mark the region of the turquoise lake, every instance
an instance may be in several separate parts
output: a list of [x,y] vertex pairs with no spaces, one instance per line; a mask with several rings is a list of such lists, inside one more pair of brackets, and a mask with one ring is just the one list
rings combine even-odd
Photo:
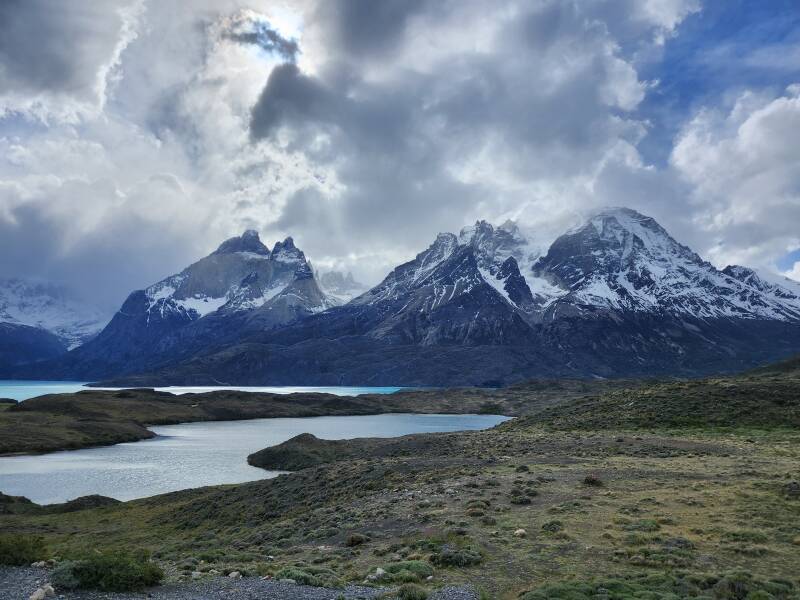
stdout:
[[[254,392],[266,392],[284,394],[299,392],[312,392],[327,393],[343,396],[352,396],[370,393],[384,394],[394,392],[404,388],[396,387],[359,387],[323,386],[319,387],[303,386],[171,386],[169,387],[158,387],[154,389],[178,394],[189,393],[199,393],[218,390],[238,390]],[[55,393],[73,393],[87,388],[85,382],[5,380],[0,380],[0,398],[10,398],[20,401],[41,395]],[[118,388],[100,388],[104,389],[120,389]]]
[[265,419],[241,421],[193,423],[150,427],[159,437],[148,440],[111,446],[30,456],[0,457],[0,491],[6,494],[27,497],[40,504],[63,502],[83,495],[96,494],[127,500],[201,486],[247,482],[277,476],[279,472],[266,471],[247,465],[246,457],[257,450],[278,444],[298,434],[308,432],[325,439],[346,439],[360,437],[392,437],[415,433],[487,429],[505,421],[507,417],[492,415],[455,415],[386,414],[370,416],[349,416]]

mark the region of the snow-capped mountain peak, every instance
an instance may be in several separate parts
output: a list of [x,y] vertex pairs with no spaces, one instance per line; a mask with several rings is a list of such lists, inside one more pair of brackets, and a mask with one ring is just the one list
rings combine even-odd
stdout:
[[261,242],[258,232],[254,230],[245,230],[241,236],[233,237],[223,242],[213,254],[250,253],[257,255],[266,256],[270,254],[270,250]]
[[[581,224],[556,239],[546,252],[512,220],[496,227],[483,219],[462,229],[457,236],[449,233],[439,234],[433,244],[411,261],[397,268],[378,286],[361,297],[359,303],[380,301],[400,297],[412,290],[431,286],[437,300],[430,305],[440,307],[445,298],[459,303],[458,293],[467,293],[481,282],[488,284],[503,300],[530,320],[537,321],[593,310],[682,315],[703,318],[800,319],[800,288],[759,279],[756,286],[754,276],[746,277],[741,272],[721,272],[686,246],[678,242],[654,219],[627,208],[605,208],[593,214]],[[446,287],[457,271],[463,284],[454,288]],[[474,261],[476,274],[466,275],[467,257]]]
[[296,264],[305,263],[306,261],[304,253],[295,246],[294,241],[292,237],[288,237],[282,242],[277,242],[274,247],[270,255],[271,260],[287,263]]
[[[470,226],[462,229],[459,236],[459,242],[463,245],[469,245],[475,250],[477,259],[483,275],[489,284],[502,293],[515,306],[527,312],[540,308],[565,293],[534,273],[533,265],[542,253],[541,248],[533,238],[524,234],[516,222],[509,220],[496,227],[486,221],[481,220]],[[506,279],[514,271],[518,271],[523,280],[509,284]],[[512,295],[518,300],[512,301],[506,288],[510,285],[516,290]]]
[[756,318],[779,319],[795,318],[793,308],[744,284],[739,280],[718,270],[687,247],[677,242],[653,219],[630,209],[612,208],[598,211],[583,224],[559,237],[544,256],[534,265],[534,273],[568,292],[553,304],[552,310],[566,309],[581,311],[587,308],[653,313],[683,314],[701,318]]
[[[247,230],[240,236],[231,238],[222,243],[215,252],[191,265],[178,274],[168,277],[146,289],[145,294],[149,303],[148,312],[164,317],[168,313],[182,320],[193,320],[218,311],[233,312],[251,310],[264,306],[282,293],[293,282],[313,278],[313,272],[303,252],[296,247],[291,237],[276,243],[272,251],[262,243],[257,232],[253,230]],[[326,307],[333,304],[325,300],[322,304]]]

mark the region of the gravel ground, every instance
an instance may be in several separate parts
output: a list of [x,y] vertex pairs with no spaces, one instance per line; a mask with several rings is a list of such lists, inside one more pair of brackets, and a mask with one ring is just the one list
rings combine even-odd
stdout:
[[[128,594],[88,592],[58,594],[58,598],[66,600],[141,600],[149,598],[155,600],[334,600],[343,596],[350,600],[375,598],[384,591],[366,587],[349,586],[343,590],[335,590],[288,584],[251,577],[234,580],[224,576],[190,583],[160,586],[144,593]],[[49,573],[47,569],[27,567],[20,568],[0,567],[0,600],[27,600],[36,589],[48,583]],[[431,594],[430,600],[477,600],[477,594],[472,589],[449,587]]]

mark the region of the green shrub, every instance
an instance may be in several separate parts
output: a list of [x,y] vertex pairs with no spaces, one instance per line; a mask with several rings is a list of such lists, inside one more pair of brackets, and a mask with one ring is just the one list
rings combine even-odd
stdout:
[[434,574],[434,568],[428,563],[420,560],[408,560],[388,564],[382,567],[385,573],[380,579],[381,582],[388,583],[416,583]]
[[738,542],[765,543],[768,541],[768,537],[762,532],[749,530],[738,530],[736,531],[730,531],[725,533],[724,536],[727,540]]
[[95,589],[105,591],[133,591],[156,585],[163,579],[164,574],[160,567],[151,561],[146,554],[132,554],[121,552],[93,553],[77,560],[66,561],[59,564],[53,574],[53,582],[56,586],[66,589]]
[[555,533],[563,530],[564,526],[562,522],[558,520],[553,520],[547,522],[542,525],[541,529],[551,533]]
[[80,587],[80,583],[75,572],[76,565],[75,561],[64,561],[57,564],[53,570],[50,577],[51,583],[56,589],[63,590],[74,590]]
[[0,565],[21,566],[45,559],[47,556],[46,548],[42,539],[38,537],[34,537],[18,535],[0,535]]
[[642,519],[627,525],[623,528],[629,531],[633,531],[654,532],[660,530],[661,528],[660,524],[656,521],[652,519]]
[[428,592],[423,588],[415,584],[404,584],[397,590],[397,598],[400,600],[426,600],[428,597]]
[[483,558],[480,551],[472,547],[465,547],[459,548],[445,545],[438,554],[433,555],[431,559],[434,564],[442,566],[465,567],[479,564]]
[[333,571],[322,567],[304,566],[296,566],[294,567],[286,567],[278,571],[275,575],[275,579],[293,579],[297,584],[319,587],[339,587],[341,582]]
[[322,582],[317,578],[308,572],[299,568],[291,567],[287,567],[278,571],[275,576],[276,579],[290,579],[299,584],[319,587],[323,587]]
[[596,474],[590,473],[584,478],[583,483],[588,486],[598,487],[602,487],[603,483],[601,479]]
[[354,547],[365,543],[369,541],[369,537],[365,535],[358,533],[353,533],[347,538],[346,545],[349,547]]

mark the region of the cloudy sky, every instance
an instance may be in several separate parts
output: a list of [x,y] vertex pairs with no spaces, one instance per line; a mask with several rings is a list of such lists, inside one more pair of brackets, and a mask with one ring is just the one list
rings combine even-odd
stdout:
[[129,292],[177,271],[245,228],[256,228],[268,244],[291,234],[319,269],[351,269],[360,280],[374,284],[393,266],[423,250],[439,231],[455,231],[481,217],[496,223],[514,217],[546,240],[599,205],[629,206],[655,217],[677,238],[720,267],[735,262],[800,275],[800,17],[796,0],[318,0],[0,0],[0,277],[29,276],[70,283],[113,307]]

